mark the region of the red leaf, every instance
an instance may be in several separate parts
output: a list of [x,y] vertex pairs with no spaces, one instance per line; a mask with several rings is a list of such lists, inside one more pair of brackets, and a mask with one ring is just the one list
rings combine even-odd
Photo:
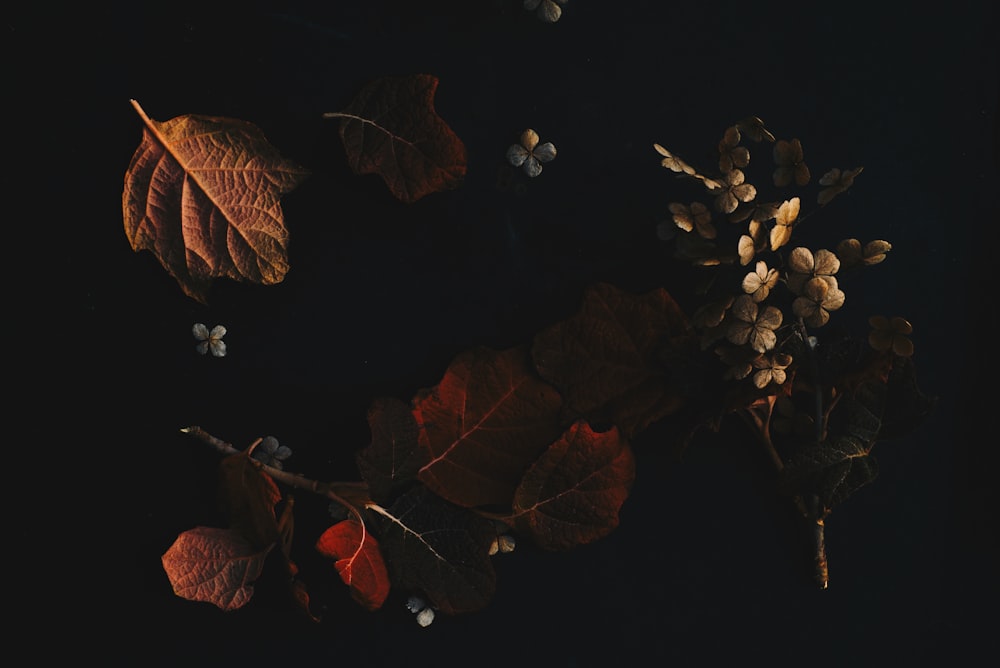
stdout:
[[545,452],[526,474],[515,495],[512,518],[518,530],[531,534],[541,547],[554,550],[566,549],[601,538],[618,526],[620,508],[627,497],[635,477],[635,463],[630,447],[616,428],[600,433],[595,432],[583,421],[576,423]]
[[281,493],[272,479],[258,467],[245,451],[224,458],[220,466],[221,486],[220,495],[232,529],[236,530],[259,549],[280,539],[280,532],[274,506],[281,500]]
[[343,111],[325,113],[324,118],[341,118],[340,133],[350,166],[356,174],[378,173],[396,197],[404,202],[411,203],[430,193],[456,188],[464,178],[466,171],[466,150],[462,141],[437,114],[434,108],[434,96],[439,80],[432,75],[418,74],[399,78],[381,78],[367,84]]
[[688,333],[688,321],[672,297],[664,289],[657,289],[640,296],[632,295],[607,284],[597,284],[587,290],[581,308],[577,314],[538,333],[531,351],[540,375],[563,393],[570,420],[586,418],[593,423],[611,420],[628,438],[661,417],[675,411],[682,401],[679,393],[672,391],[659,365],[657,353],[667,339]]
[[384,602],[390,590],[390,582],[378,543],[359,521],[353,520],[344,520],[330,527],[321,535],[316,544],[316,549],[325,557],[336,560],[335,567],[343,581],[351,590],[352,597],[369,611],[377,610]]
[[560,395],[531,368],[526,349],[520,347],[498,352],[480,347],[457,356],[437,386],[418,395],[414,402],[414,414],[421,427],[420,444],[430,452],[429,461],[419,470],[418,479],[438,495],[458,505],[469,507],[491,504],[508,505],[525,470],[560,433],[559,416],[561,401]]
[[396,399],[387,398],[374,401],[368,413],[368,420],[372,436],[370,444],[361,450],[355,458],[362,477],[368,484],[371,499],[381,504],[390,502],[393,495],[407,483],[416,479],[419,468],[427,462],[427,451],[419,446],[418,438],[419,428],[409,405]]
[[259,577],[267,555],[273,544],[261,549],[255,547],[236,530],[206,527],[197,527],[180,534],[174,543],[162,556],[161,561],[175,594],[189,600],[207,602],[227,611],[238,609],[249,601],[253,593],[253,584]]

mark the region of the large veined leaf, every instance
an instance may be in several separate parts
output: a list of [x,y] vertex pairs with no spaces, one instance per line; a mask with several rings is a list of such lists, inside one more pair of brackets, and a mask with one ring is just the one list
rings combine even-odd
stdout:
[[131,103],[145,124],[142,140],[126,172],[123,199],[124,227],[128,239],[134,251],[150,250],[189,296],[205,304],[211,280],[222,277],[268,285],[282,281],[289,268],[287,251],[289,238],[279,198],[294,189],[308,174],[307,170],[281,157],[256,125],[238,119],[193,115],[180,116],[164,122],[154,121],[134,99]]
[[562,431],[559,421],[561,398],[556,390],[540,378],[531,366],[527,350],[522,346],[500,352],[480,347],[456,356],[437,386],[418,395],[414,402],[414,414],[420,426],[420,444],[429,454],[428,461],[419,470],[418,479],[440,496],[465,507],[495,504],[508,506],[525,471]]
[[661,288],[639,296],[633,295],[608,284],[597,284],[587,290],[581,307],[577,314],[538,333],[532,346],[532,355],[540,375],[563,393],[570,420],[584,418],[593,423],[608,421],[618,426],[627,437],[680,407],[681,395],[670,387],[667,375],[657,368],[658,353],[669,338],[688,334],[688,320],[672,297]]
[[464,144],[433,108],[438,79],[431,75],[417,74],[403,77],[385,77],[369,82],[343,111],[325,113],[323,117],[340,119],[340,134],[351,169],[358,174],[379,174],[394,196],[407,203],[411,203],[431,193],[456,188],[464,178],[466,171],[466,150]]
[[596,432],[583,420],[571,426],[539,459],[526,474],[515,495],[511,521],[518,530],[531,535],[537,544],[546,549],[567,549],[599,539],[618,526],[620,508],[628,495],[635,476],[635,462],[630,448],[616,427],[604,432]]
[[442,612],[453,614],[475,611],[485,606],[495,593],[496,577],[488,552],[490,544],[497,536],[493,523],[469,510],[455,506],[419,486],[403,494],[388,510],[377,505],[370,508],[377,513],[382,548],[392,574],[393,583],[403,588],[421,591]]
[[189,600],[207,602],[227,611],[235,610],[245,605],[253,596],[253,583],[259,578],[267,555],[275,544],[262,548],[254,546],[236,530],[208,527],[197,527],[182,533],[162,556],[161,561],[175,594]]

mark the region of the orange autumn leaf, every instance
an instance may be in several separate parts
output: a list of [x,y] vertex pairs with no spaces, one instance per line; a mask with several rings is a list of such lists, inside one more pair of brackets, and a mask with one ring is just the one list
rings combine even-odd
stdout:
[[150,250],[190,297],[205,304],[212,279],[222,277],[267,285],[280,283],[289,269],[287,249],[289,237],[280,203],[281,196],[291,191],[309,175],[307,170],[281,156],[256,125],[237,119],[186,114],[161,123],[148,117],[136,100],[130,101],[145,125],[141,144],[135,152],[125,176],[123,207],[125,233],[134,251]]
[[367,610],[374,611],[382,606],[390,590],[390,581],[385,563],[377,541],[365,528],[363,524],[355,520],[344,520],[326,529],[316,543],[316,550],[325,557],[335,560],[335,567],[343,582],[350,588],[352,597]]
[[175,594],[185,599],[210,603],[225,611],[235,610],[244,606],[252,598],[254,582],[260,577],[267,555],[274,546],[256,547],[237,530],[208,527],[198,527],[181,533],[172,545],[161,557],[162,564]]

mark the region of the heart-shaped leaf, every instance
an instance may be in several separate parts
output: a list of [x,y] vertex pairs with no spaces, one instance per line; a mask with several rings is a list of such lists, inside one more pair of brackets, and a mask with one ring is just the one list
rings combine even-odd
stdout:
[[428,462],[419,469],[418,478],[435,493],[459,505],[469,507],[493,504],[508,506],[525,471],[562,431],[559,421],[561,398],[556,390],[540,378],[531,366],[526,347],[518,347],[498,352],[480,346],[456,357],[437,386],[418,395],[414,402],[414,414],[420,426],[420,445],[429,452]]
[[453,614],[475,611],[485,606],[495,593],[496,576],[488,554],[489,547],[496,534],[493,523],[468,510],[455,506],[432,494],[425,487],[419,486],[402,495],[389,509],[371,505],[379,518],[381,544],[392,574],[392,582],[399,586],[423,592],[435,607],[446,613]]
[[355,520],[344,520],[330,527],[321,535],[316,544],[316,549],[324,556],[335,561],[335,567],[343,582],[350,588],[352,597],[366,609],[372,611],[379,609],[384,602],[390,590],[390,583],[387,570],[377,541],[366,529],[363,524]]
[[439,80],[431,75],[417,74],[404,77],[386,77],[369,82],[343,111],[325,113],[324,118],[340,118],[340,134],[351,169],[357,174],[375,173],[381,176],[394,196],[407,203],[412,203],[430,193],[456,188],[464,178],[466,171],[466,150],[464,144],[434,109],[434,97]]
[[586,422],[580,421],[571,426],[539,459],[526,474],[514,497],[512,523],[517,530],[532,535],[538,545],[546,549],[556,550],[567,549],[599,539],[618,526],[620,508],[627,497],[635,477],[635,464],[631,449],[615,427],[605,432],[594,432]]
[[161,561],[175,594],[189,600],[207,602],[227,611],[238,609],[245,605],[253,596],[253,583],[259,578],[268,552],[273,548],[274,543],[262,549],[254,546],[236,530],[208,527],[197,527],[182,533],[162,556]]
[[124,228],[133,250],[150,250],[189,296],[205,304],[211,280],[220,277],[268,285],[282,281],[289,267],[287,255],[288,235],[279,198],[294,189],[309,173],[305,169],[281,157],[256,125],[237,119],[188,115],[161,122],[150,119],[134,99],[132,104],[145,124],[143,138],[126,172],[123,196]]

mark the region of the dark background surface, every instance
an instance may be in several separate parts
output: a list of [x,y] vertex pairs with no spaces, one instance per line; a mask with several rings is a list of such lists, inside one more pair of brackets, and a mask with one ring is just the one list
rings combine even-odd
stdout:
[[[45,252],[24,276],[33,290],[19,316],[35,323],[32,345],[54,363],[39,393],[26,381],[21,394],[47,416],[33,424],[22,467],[48,477],[50,514],[16,537],[34,548],[22,623],[51,633],[56,642],[37,645],[109,666],[296,665],[478,666],[715,665],[764,661],[773,666],[959,665],[995,645],[995,418],[991,417],[994,314],[988,289],[997,210],[997,54],[991,3],[957,0],[924,12],[872,3],[570,2],[558,24],[543,24],[517,1],[386,2],[137,3],[69,9],[48,5],[8,17],[6,45],[16,103],[8,104],[17,165],[29,178],[17,195],[43,210],[16,228],[35,234],[18,247]],[[567,554],[539,554],[526,545],[496,561],[499,588],[492,604],[480,612],[419,627],[397,597],[370,615],[344,596],[315,628],[262,597],[232,615],[174,597],[158,560],[179,532],[211,521],[216,456],[177,430],[194,423],[239,446],[270,433],[295,450],[289,467],[320,477],[354,479],[353,454],[369,440],[365,411],[376,396],[406,398],[438,381],[453,356],[476,345],[506,348],[576,311],[585,286],[601,280],[638,293],[663,285],[690,311],[697,305],[683,271],[672,264],[655,231],[678,187],[650,146],[657,141],[684,157],[710,154],[726,126],[753,113],[781,138],[800,137],[815,179],[831,166],[866,168],[849,194],[836,200],[836,229],[815,228],[801,243],[822,247],[847,236],[892,241],[893,251],[848,297],[842,317],[861,324],[871,313],[901,314],[913,322],[919,385],[939,399],[935,412],[912,437],[876,446],[881,476],[834,512],[828,523],[831,589],[814,587],[795,516],[774,490],[768,462],[742,431],[699,443],[675,464],[653,427],[636,440],[637,481],[613,535]],[[149,253],[132,253],[122,229],[121,184],[143,129],[128,100],[133,97],[157,121],[193,112],[255,122],[283,155],[311,169],[313,176],[282,201],[291,236],[291,270],[281,285],[266,287],[216,281],[207,308],[189,299]],[[378,177],[352,175],[327,112],[341,109],[372,78],[422,72],[440,78],[435,108],[468,146],[468,175],[461,188],[407,205],[394,201]],[[538,179],[515,178],[516,189],[497,188],[506,149],[527,126],[560,152]],[[198,356],[189,330],[194,321],[228,326],[226,359]],[[301,501],[300,532],[319,526],[324,508]]]

